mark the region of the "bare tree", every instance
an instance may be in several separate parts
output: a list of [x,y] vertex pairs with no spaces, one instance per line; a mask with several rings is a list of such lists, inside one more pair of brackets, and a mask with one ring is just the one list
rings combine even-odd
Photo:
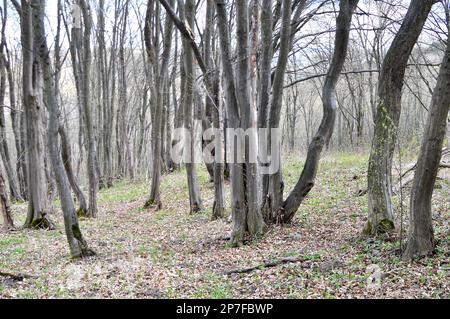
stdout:
[[44,100],[49,112],[48,130],[47,135],[51,160],[55,176],[64,217],[66,235],[69,243],[70,251],[72,258],[81,258],[91,256],[95,254],[88,246],[82,235],[78,224],[77,215],[71,195],[70,189],[58,148],[58,133],[60,125],[60,107],[58,103],[57,92],[55,86],[55,81],[53,69],[50,58],[50,53],[48,49],[44,21],[45,2],[38,0],[33,0],[31,4],[33,15],[34,36],[36,41],[37,53],[43,70],[44,92]]
[[435,0],[412,0],[405,18],[388,51],[384,60],[379,81],[378,92],[378,105],[376,114],[374,135],[369,163],[368,176],[368,186],[369,206],[368,221],[363,231],[365,235],[376,235],[390,231],[395,228],[394,221],[394,214],[391,200],[392,194],[392,164],[394,152],[397,141],[401,109],[402,90],[405,72],[410,54],[420,34],[428,15]]
[[335,45],[333,57],[326,77],[322,95],[323,105],[323,118],[318,130],[309,147],[305,165],[301,175],[297,183],[279,210],[277,218],[279,222],[287,223],[291,221],[306,196],[314,186],[316,175],[318,170],[321,153],[325,145],[329,143],[333,132],[336,116],[336,86],[345,61],[348,47],[350,28],[352,19],[352,15],[358,3],[358,0],[348,0],[344,1],[340,1],[340,10],[336,22],[336,32]]
[[28,212],[25,224],[25,228],[44,228],[51,229],[55,226],[48,216],[49,212],[49,208],[47,188],[47,183],[45,179],[44,164],[43,143],[41,133],[43,106],[41,88],[42,75],[40,66],[34,55],[35,42],[33,37],[32,8],[28,1],[22,0],[19,11],[21,22],[22,64],[22,75],[23,101],[26,125],[26,135],[28,174]]
[[411,194],[410,209],[410,226],[407,246],[403,254],[403,259],[409,259],[427,256],[433,253],[435,244],[432,220],[432,197],[433,193],[442,153],[442,149],[446,133],[447,118],[449,113],[450,103],[450,36],[447,41],[447,45],[437,82],[433,95],[429,114],[420,152],[416,166],[414,180]]

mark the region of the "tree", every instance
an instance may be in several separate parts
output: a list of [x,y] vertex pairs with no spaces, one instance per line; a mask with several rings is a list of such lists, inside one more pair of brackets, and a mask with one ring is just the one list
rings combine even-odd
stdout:
[[[194,137],[195,131],[193,120],[193,112],[197,113],[198,110],[193,110],[195,83],[194,59],[192,47],[187,39],[183,37],[184,59],[185,81],[184,85],[185,87],[184,92],[185,94],[183,102],[184,127],[191,137]],[[203,210],[203,206],[199,188],[196,164],[194,158],[194,147],[193,138],[189,139],[186,139],[186,143],[184,146],[184,152],[187,152],[189,160],[185,163],[186,167],[188,187],[189,191],[190,209],[190,213],[196,213]],[[184,7],[184,15],[185,21],[192,31],[195,27],[194,23],[195,13],[195,1],[191,0],[186,0]]]
[[419,257],[427,256],[433,254],[435,243],[432,222],[432,205],[431,201],[441,158],[444,141],[446,133],[447,118],[449,113],[450,103],[450,38],[449,36],[437,83],[432,98],[431,105],[420,152],[416,166],[410,201],[410,225],[407,245],[402,257],[407,260]]
[[9,230],[14,229],[14,225],[12,216],[10,200],[6,190],[5,181],[3,176],[3,172],[0,171],[0,208],[2,212],[3,222],[3,227],[7,230]]
[[28,1],[22,0],[21,5],[18,11],[20,15],[22,54],[22,85],[23,93],[22,95],[24,108],[26,127],[26,136],[28,175],[28,212],[24,227],[29,228],[42,228],[51,229],[55,226],[48,216],[49,212],[49,208],[47,189],[47,183],[45,178],[44,165],[43,143],[41,133],[42,117],[43,109],[42,95],[40,91],[42,78],[41,67],[34,55],[35,42],[33,37],[32,10],[31,6]]
[[[1,17],[2,21],[1,26],[0,59],[0,142],[0,153],[8,178],[11,196],[14,200],[21,201],[23,200],[17,178],[12,165],[8,140],[6,134],[6,129],[5,106],[6,86],[10,71],[8,66],[9,62],[7,56],[8,55],[6,43],[6,32],[5,32],[7,20],[7,8],[6,1],[4,1],[3,9],[0,8]],[[11,91],[11,81],[9,81],[10,89]]]
[[43,71],[44,91],[44,102],[47,107],[49,114],[48,129],[47,133],[50,156],[52,165],[55,175],[61,206],[63,211],[66,235],[69,243],[70,251],[72,258],[84,258],[95,254],[88,246],[81,233],[76,212],[72,198],[68,181],[59,151],[58,146],[59,144],[58,137],[60,125],[60,107],[58,101],[54,73],[50,58],[50,53],[47,44],[44,20],[45,2],[38,0],[32,0],[31,4],[33,15],[34,36],[36,41],[37,53]]
[[[248,11],[247,4],[242,1],[236,3],[237,45],[238,64],[236,71],[236,86],[235,82],[235,73],[232,66],[231,45],[225,1],[216,0],[217,19],[223,72],[227,110],[227,128],[248,130],[257,121],[250,107],[249,58],[248,19]],[[257,199],[257,179],[256,164],[250,163],[249,144],[245,143],[243,158],[233,158],[231,165],[231,188],[233,229],[230,244],[234,246],[239,246],[243,244],[244,236],[248,234],[253,237],[262,235],[265,230],[265,225]],[[232,141],[230,145],[234,150],[233,154],[237,154],[237,144]],[[249,137],[253,140],[258,137]]]
[[379,100],[376,115],[375,126],[368,171],[368,190],[369,204],[368,221],[363,231],[364,235],[374,236],[391,231],[395,228],[394,221],[394,214],[391,200],[392,194],[392,178],[391,174],[393,157],[397,140],[401,109],[401,101],[405,72],[410,54],[420,34],[428,15],[435,0],[412,0],[405,18],[386,55],[383,64],[379,80],[378,95]]
[[163,43],[164,47],[162,54],[159,53],[159,47],[160,15],[155,10],[159,10],[159,5],[156,1],[148,0],[145,26],[145,34],[144,34],[146,50],[150,64],[149,71],[149,75],[151,95],[151,103],[153,104],[152,121],[152,177],[150,197],[144,206],[148,208],[155,205],[159,210],[162,205],[160,195],[160,185],[162,165],[161,151],[162,147],[162,135],[163,123],[162,118],[164,98],[163,90],[168,79],[168,70],[170,54],[172,43],[173,24],[172,20],[166,17],[164,27]]
[[353,13],[358,3],[358,0],[349,0],[345,1],[340,1],[340,7],[339,14],[336,21],[336,34],[333,58],[332,58],[325,81],[322,94],[323,108],[323,118],[318,130],[309,147],[305,164],[299,180],[280,208],[276,217],[279,222],[286,223],[291,221],[304,199],[314,186],[319,164],[321,153],[325,145],[329,144],[333,131],[335,123],[337,106],[336,97],[336,86],[345,61],[348,47],[351,22]]
[[78,81],[79,102],[81,106],[84,122],[86,126],[87,148],[88,157],[87,160],[87,167],[89,186],[89,203],[88,210],[86,217],[97,218],[97,196],[98,186],[97,157],[96,141],[94,127],[93,113],[91,99],[91,70],[92,58],[91,45],[92,19],[89,4],[84,0],[77,0],[75,9],[81,11],[81,16],[74,17],[79,20],[73,26],[72,31],[73,51],[72,55],[74,74]]

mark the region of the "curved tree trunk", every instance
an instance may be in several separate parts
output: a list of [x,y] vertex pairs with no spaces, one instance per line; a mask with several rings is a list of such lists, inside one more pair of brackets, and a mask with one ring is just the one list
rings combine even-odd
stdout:
[[450,106],[450,37],[447,41],[447,46],[435,89],[433,95],[426,128],[417,162],[411,196],[410,207],[410,226],[407,246],[403,254],[403,258],[408,260],[418,257],[424,257],[433,253],[435,243],[432,222],[432,213],[431,202],[442,153],[442,149],[446,133],[447,118]]
[[334,52],[332,60],[328,71],[323,90],[323,118],[319,128],[309,147],[305,165],[299,180],[290,194],[284,202],[277,215],[278,221],[283,223],[287,223],[291,221],[303,201],[314,185],[316,176],[318,170],[321,153],[325,145],[329,143],[333,132],[336,116],[336,86],[346,58],[352,17],[353,12],[357,5],[358,0],[344,0],[340,2],[340,9],[336,24],[336,35]]
[[75,209],[67,179],[58,149],[58,139],[60,108],[57,99],[54,75],[50,60],[50,53],[47,46],[44,22],[44,7],[45,3],[39,0],[32,0],[34,34],[37,45],[40,62],[42,66],[44,81],[44,100],[49,112],[48,133],[48,141],[51,160],[63,212],[66,234],[69,245],[72,258],[81,258],[96,255],[88,246],[81,233]]
[[59,133],[61,140],[61,155],[66,174],[71,187],[78,201],[79,207],[77,211],[77,216],[86,216],[88,211],[87,201],[81,189],[78,184],[72,165],[72,157],[70,143],[67,135],[66,130],[62,124],[59,128]]
[[372,236],[388,232],[394,229],[394,215],[391,198],[392,194],[392,178],[391,174],[393,157],[397,140],[401,109],[402,88],[408,60],[412,50],[421,32],[428,15],[435,0],[412,0],[405,18],[386,55],[380,76],[378,93],[379,99],[375,122],[375,126],[368,171],[368,188],[369,206],[368,221],[363,231],[363,235]]

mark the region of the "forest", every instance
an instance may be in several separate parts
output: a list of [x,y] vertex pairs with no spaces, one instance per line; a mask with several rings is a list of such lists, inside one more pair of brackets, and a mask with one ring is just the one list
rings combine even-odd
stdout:
[[411,299],[450,299],[450,0],[0,0],[0,299]]

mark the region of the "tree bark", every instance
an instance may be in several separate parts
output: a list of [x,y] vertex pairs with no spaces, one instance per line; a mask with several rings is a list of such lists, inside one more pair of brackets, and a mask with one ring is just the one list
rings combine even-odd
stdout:
[[12,216],[11,207],[10,201],[6,190],[5,183],[3,175],[3,172],[0,171],[0,202],[3,220],[3,226],[6,230],[10,230],[14,229],[14,225]]
[[[152,114],[152,177],[150,197],[145,204],[145,209],[154,206],[159,210],[162,206],[160,195],[160,190],[162,163],[162,149],[163,137],[161,133],[163,128],[162,115],[163,111],[164,95],[163,90],[168,79],[168,65],[172,43],[173,23],[171,19],[166,17],[164,28],[163,43],[164,47],[161,57],[161,61],[159,61],[158,47],[159,45],[158,40],[154,40],[152,27],[155,25],[156,29],[155,34],[158,35],[159,29],[159,16],[154,24],[153,21],[156,15],[154,6],[159,6],[159,4],[151,0],[149,0],[147,7],[146,23],[145,30],[145,43],[148,56],[153,68],[154,72],[151,72],[150,81],[154,82],[151,84],[152,100],[154,107]],[[171,0],[172,5],[174,0]]]
[[[195,129],[193,121],[193,114],[194,94],[195,80],[194,61],[193,50],[189,42],[190,41],[183,37],[184,59],[184,64],[186,80],[185,85],[185,96],[183,101],[184,127],[190,135],[192,139],[186,139],[187,144],[184,147],[184,151],[189,153],[190,160],[185,164],[186,168],[190,202],[190,214],[200,212],[203,208],[198,181],[197,170],[197,166],[194,159],[195,155],[194,153],[195,141],[194,135],[195,133]],[[195,5],[195,1],[191,0],[186,0],[184,11],[186,21],[191,30],[194,29]]]
[[[238,58],[236,87],[232,63],[230,39],[225,2],[221,0],[216,0],[217,24],[219,33],[223,72],[226,97],[227,113],[227,128],[240,129],[256,128],[256,115],[252,113],[250,105],[249,60],[248,10],[246,2],[237,2],[237,50]],[[247,233],[253,237],[262,235],[266,229],[257,200],[257,165],[249,161],[249,147],[244,138],[243,158],[226,159],[230,163],[231,179],[231,197],[233,228],[230,241],[231,246],[241,246]],[[237,143],[226,140],[233,149],[233,154],[237,156]],[[250,136],[254,143],[258,136]]]
[[69,245],[72,258],[84,258],[95,254],[88,246],[82,235],[79,227],[78,220],[64,168],[58,149],[58,133],[60,125],[60,108],[56,94],[54,73],[50,60],[50,53],[48,49],[44,21],[44,2],[39,0],[32,0],[34,35],[38,50],[37,51],[43,72],[44,88],[44,97],[45,103],[49,112],[48,131],[48,142],[52,166],[55,174],[56,182],[63,212],[66,234]]
[[364,236],[375,236],[391,231],[395,228],[394,221],[394,213],[392,205],[392,178],[391,174],[393,157],[397,141],[401,109],[402,89],[408,60],[412,50],[420,34],[428,15],[435,0],[412,0],[405,18],[386,55],[383,64],[379,82],[378,94],[379,102],[376,114],[374,134],[372,145],[368,171],[368,190],[369,204],[368,221],[363,231]]
[[346,58],[347,53],[352,15],[358,3],[358,0],[346,0],[340,2],[340,9],[336,24],[336,33],[334,53],[325,81],[322,95],[323,105],[323,118],[318,130],[309,147],[306,162],[300,178],[292,191],[284,202],[277,215],[278,222],[285,223],[291,222],[301,204],[307,195],[314,186],[315,180],[319,165],[320,158],[323,147],[329,143],[333,132],[336,116],[336,86]]
[[265,204],[263,208],[263,212],[266,223],[272,223],[276,222],[278,209],[282,206],[283,200],[284,183],[282,178],[281,163],[281,148],[277,149],[275,154],[271,154],[272,142],[272,133],[271,129],[279,128],[280,124],[281,110],[283,99],[283,90],[285,73],[291,44],[291,17],[292,13],[290,0],[283,0],[282,9],[282,21],[280,43],[280,49],[277,66],[273,82],[272,95],[269,112],[269,116],[267,128],[269,129],[267,139],[267,151],[273,162],[273,158],[277,157],[276,161],[280,164],[279,169],[274,173],[269,175],[266,182],[267,192],[263,194],[263,199]]
[[447,119],[450,106],[450,38],[449,38],[438,78],[436,87],[433,93],[430,109],[420,152],[418,156],[418,161],[416,166],[410,201],[410,223],[408,241],[406,248],[403,254],[403,258],[407,260],[427,256],[433,254],[435,243],[432,222],[432,207],[431,202],[436,179],[439,168],[446,131]]
[[45,179],[43,149],[43,143],[41,139],[41,114],[43,110],[39,95],[41,76],[40,67],[33,54],[35,46],[33,36],[32,9],[27,0],[21,0],[21,7],[20,15],[21,23],[21,37],[23,61],[22,62],[22,79],[24,114],[26,126],[26,137],[28,173],[28,212],[24,227],[27,228],[36,228],[53,229],[54,225],[48,216],[49,208],[47,188],[47,184]]

